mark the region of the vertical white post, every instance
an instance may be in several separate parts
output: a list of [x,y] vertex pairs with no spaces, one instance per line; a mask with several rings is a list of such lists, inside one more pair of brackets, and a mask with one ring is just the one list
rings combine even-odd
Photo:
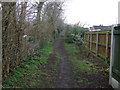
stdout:
[[118,3],[118,24],[120,24],[120,0]]
[[98,54],[98,40],[99,36],[97,31],[96,36],[96,57]]
[[111,40],[111,50],[110,61],[110,65],[109,78],[109,84],[112,85],[112,72],[113,60],[114,52],[113,54],[114,48],[114,35],[113,34],[114,26],[112,27]]
[[[108,45],[109,33],[107,31],[106,36],[106,60],[107,60],[108,56]],[[107,62],[107,61],[106,61],[106,62]]]

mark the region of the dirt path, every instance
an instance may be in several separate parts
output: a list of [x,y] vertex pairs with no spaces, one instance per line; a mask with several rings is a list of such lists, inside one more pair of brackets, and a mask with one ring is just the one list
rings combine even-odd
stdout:
[[73,76],[74,78],[72,71],[71,65],[68,59],[68,55],[66,51],[65,50],[64,46],[63,39],[58,39],[60,40],[57,40],[54,46],[54,49],[60,54],[61,58],[60,65],[58,73],[58,75],[55,87],[58,88],[73,88],[75,84],[74,85],[74,81]]
[[[100,61],[96,58],[85,49],[83,48],[82,47],[83,51],[81,52],[78,51],[80,50],[73,45],[68,44],[68,46],[66,46],[67,44],[64,45],[64,39],[58,39],[54,44],[52,48],[52,45],[48,47],[43,49],[43,51],[41,50],[40,49],[41,53],[37,52],[32,59],[28,59],[30,60],[20,66],[18,70],[15,71],[15,76],[10,79],[9,80],[4,82],[4,86],[7,87],[20,87],[44,88],[109,88],[109,90],[113,90],[111,86],[108,83],[108,74],[104,69],[105,64],[101,63],[103,62],[97,62]],[[37,63],[33,62],[36,60]],[[47,56],[47,60],[46,60],[46,56]],[[47,61],[45,62],[43,62],[45,60]],[[75,67],[76,65],[77,67],[77,68]],[[48,55],[45,54],[47,53]],[[35,58],[38,57],[37,59]],[[37,64],[40,63],[39,65]],[[53,50],[54,48],[54,52]],[[83,67],[84,65],[84,69]],[[86,66],[86,70],[85,68]],[[16,73],[17,71],[17,75]]]
[[[55,84],[55,88],[110,88],[108,89],[113,90],[111,86],[108,83],[108,78],[107,74],[106,74],[99,70],[103,70],[102,69],[94,71],[96,72],[95,74],[93,70],[93,74],[92,72],[87,72],[83,73],[82,71],[79,71],[79,73],[75,74],[75,71],[73,74],[73,63],[69,60],[72,58],[70,58],[71,56],[73,57],[70,53],[68,53],[68,51],[64,45],[64,39],[60,39],[56,41],[53,47],[55,50],[56,51],[58,52],[61,58],[60,59],[60,64],[57,77]],[[85,57],[87,57],[84,53],[80,55],[83,55]],[[92,58],[90,59],[94,61],[94,58]],[[95,65],[97,64],[98,66],[98,63],[94,63]],[[69,51],[72,52],[74,53],[74,51]],[[75,52],[78,54],[80,54],[80,53]],[[74,56],[75,57],[78,57],[76,56],[78,55]],[[71,55],[70,57],[69,55],[70,55]],[[82,56],[80,57],[82,58]],[[97,73],[98,72],[100,73]]]

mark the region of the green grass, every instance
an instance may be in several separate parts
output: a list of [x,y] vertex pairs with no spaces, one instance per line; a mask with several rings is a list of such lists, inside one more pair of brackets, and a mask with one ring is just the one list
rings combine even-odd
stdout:
[[[92,63],[90,59],[86,58],[83,58],[83,54],[81,52],[81,55],[79,50],[81,49],[77,48],[79,47],[74,44],[71,44],[65,43],[65,46],[67,51],[69,55],[69,60],[71,61],[72,65],[73,72],[75,75],[75,81],[78,83],[87,82],[88,80],[87,79],[82,77],[81,75],[80,77],[81,73],[94,73],[95,70],[96,72],[97,68],[93,63]],[[82,49],[84,49],[83,47]]]
[[12,76],[11,76],[7,79],[4,81],[3,82],[3,88],[10,88],[17,87],[15,88],[20,87],[18,88],[23,87],[34,87],[40,84],[38,78],[40,76],[41,76],[45,77],[49,74],[41,70],[39,70],[38,66],[43,65],[47,63],[47,60],[49,56],[49,54],[53,53],[52,44],[50,44],[45,46],[44,47],[44,48],[38,50],[35,52],[41,55],[40,57],[35,57],[37,56],[32,57],[29,59],[21,63],[21,65],[17,68],[13,70],[12,70],[11,74],[12,72]]
[[69,58],[73,65],[74,71],[75,72],[80,72],[78,71],[82,72],[80,71],[84,72],[88,72],[91,70],[89,68],[91,67],[86,63],[91,63],[89,61],[83,60],[82,59],[80,60],[81,59],[77,57],[81,55],[79,55],[79,50],[75,44],[65,44],[66,48],[69,53]]

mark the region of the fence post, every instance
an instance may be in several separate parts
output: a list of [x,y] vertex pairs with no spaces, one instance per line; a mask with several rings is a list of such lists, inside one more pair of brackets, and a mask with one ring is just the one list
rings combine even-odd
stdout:
[[92,34],[90,34],[90,50],[92,50]]
[[99,36],[97,31],[96,36],[96,56],[98,56],[98,40]]
[[90,34],[88,34],[88,38],[87,43],[88,41],[88,48],[90,48]]
[[108,42],[109,36],[108,38],[109,34],[107,31],[106,36],[106,61],[107,63],[108,55]]
[[113,86],[114,85],[116,84],[113,84],[112,71],[112,69],[114,61],[114,52],[115,44],[114,46],[115,41],[115,37],[113,33],[114,29],[115,26],[112,27],[111,38],[111,47],[110,60],[110,64],[109,77],[109,84]]

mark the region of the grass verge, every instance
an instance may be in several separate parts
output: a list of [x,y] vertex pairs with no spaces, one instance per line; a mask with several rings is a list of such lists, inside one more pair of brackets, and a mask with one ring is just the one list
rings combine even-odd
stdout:
[[[79,47],[74,44],[71,44],[65,43],[65,46],[67,51],[69,55],[69,60],[71,61],[72,65],[73,68],[72,68],[75,75],[75,81],[78,83],[86,82],[89,81],[80,74],[85,73],[95,73],[97,69],[97,66],[94,65],[91,61],[91,60],[85,57],[84,58],[82,52],[81,54],[79,50],[81,49],[77,48]],[[84,49],[83,47],[82,49]]]
[[[31,58],[21,63],[21,65],[17,68],[11,71],[12,75],[13,76],[11,76],[4,81],[3,82],[3,88],[21,88],[25,87],[23,88],[34,87],[41,88],[50,87],[54,87],[54,82],[57,70],[57,69],[59,62],[59,55],[55,54],[55,52],[53,52],[52,44],[48,44],[50,45],[47,45],[43,48],[36,51],[34,56],[30,57]],[[53,57],[52,59],[51,57],[49,61],[49,58],[51,54]],[[53,59],[55,60],[52,60]],[[52,64],[53,63],[55,64]]]

